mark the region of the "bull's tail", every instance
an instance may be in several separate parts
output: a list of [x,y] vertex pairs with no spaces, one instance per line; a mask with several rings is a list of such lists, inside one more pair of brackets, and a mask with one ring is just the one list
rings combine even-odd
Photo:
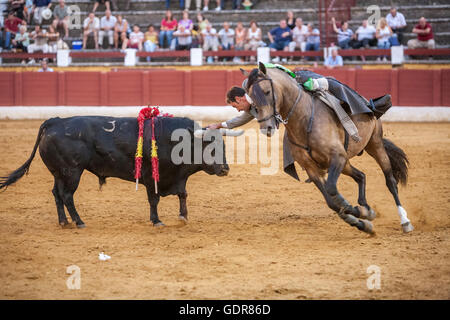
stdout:
[[44,131],[49,124],[53,119],[51,119],[44,122],[40,127],[34,147],[30,157],[23,165],[8,175],[4,177],[0,177],[0,190],[5,189],[10,185],[16,182],[25,175],[28,171],[32,161],[35,155]]
[[391,164],[393,175],[397,182],[403,184],[401,185],[406,185],[408,177],[408,168],[409,162],[407,157],[405,153],[401,148],[397,147],[394,143],[387,139],[383,139],[383,143]]

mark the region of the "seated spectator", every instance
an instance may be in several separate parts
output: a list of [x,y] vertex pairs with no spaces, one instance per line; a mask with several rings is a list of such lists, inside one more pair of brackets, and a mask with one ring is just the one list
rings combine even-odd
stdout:
[[114,29],[114,45],[115,49],[118,49],[119,45],[119,39],[122,44],[127,38],[127,33],[129,28],[127,20],[122,17],[122,15],[117,15],[116,22]]
[[375,37],[376,30],[373,26],[369,25],[367,20],[363,20],[362,24],[356,31],[356,40],[352,43],[352,47],[355,49],[362,48],[360,47],[368,48],[371,46],[375,46],[377,42],[376,38]]
[[[308,51],[319,51],[320,49],[320,31],[316,28],[314,28],[312,23],[308,23],[307,27],[308,29],[306,36],[306,45],[305,50]],[[315,60],[320,60],[317,56]]]
[[240,10],[241,8],[242,0],[233,0],[232,5],[232,9],[235,10]]
[[41,64],[41,68],[37,71],[40,72],[54,72],[54,70],[52,68],[48,67],[48,63],[47,59],[42,59]]
[[230,28],[230,26],[228,22],[224,22],[223,24],[223,28],[219,31],[220,49],[223,50],[230,50],[234,49],[234,40],[235,32],[234,30]]
[[235,49],[238,50],[243,50],[245,45],[245,41],[247,34],[247,29],[245,28],[244,27],[242,22],[238,22],[236,27],[234,31],[235,33]]
[[333,49],[331,52],[331,55],[328,56],[323,65],[329,69],[331,69],[335,67],[342,67],[343,65],[343,60],[341,56],[339,54],[338,56],[338,51],[337,49]]
[[295,28],[296,24],[296,17],[295,19],[293,11],[289,10],[286,15],[286,22],[288,27],[292,30]]
[[[196,6],[196,10],[199,11],[200,11],[201,7],[201,0],[195,0]],[[191,4],[191,0],[185,0],[185,10],[189,10]]]
[[11,48],[11,39],[15,37],[15,36],[19,31],[19,25],[26,25],[26,22],[18,18],[14,15],[14,12],[10,11],[7,18],[4,22],[5,39],[4,48],[8,50]]
[[280,22],[279,26],[275,28],[268,32],[268,36],[270,41],[269,48],[273,51],[288,51],[289,47],[289,43],[292,41],[291,30],[287,25],[286,20],[282,19],[284,20],[280,20]]
[[[378,23],[378,25],[376,31],[376,37],[378,41],[377,47],[380,49],[389,49],[391,45],[389,40],[393,34],[392,30],[390,28],[387,24],[387,22],[385,18],[381,18]],[[387,56],[383,56],[383,61],[387,61]],[[380,61],[380,57],[378,57],[376,61]]]
[[353,36],[353,32],[352,30],[348,28],[348,22],[346,21],[342,21],[341,23],[341,27],[337,28],[335,19],[336,18],[332,17],[333,28],[337,35],[338,46],[343,49],[349,49],[350,47],[350,41],[352,40]]
[[191,48],[200,48],[202,43],[201,34],[198,26],[194,26],[191,32],[192,34],[192,41]]
[[46,34],[46,35],[48,39],[47,44],[48,42],[48,49],[50,53],[55,53],[57,50],[57,43],[59,39],[59,34],[52,25],[49,26],[49,30]]
[[[168,10],[170,6],[170,0],[165,0],[165,4],[166,10]],[[179,3],[181,11],[182,10],[184,9],[184,2],[185,2],[184,0],[180,0]]]
[[[258,47],[262,46],[261,45],[262,37],[262,32],[258,25],[256,21],[251,21],[250,23],[250,27],[247,34],[245,46],[244,50],[249,50],[256,51]],[[250,56],[250,61],[254,62],[255,60],[255,56]]]
[[[41,29],[40,25],[36,25],[35,30],[31,32],[31,36],[30,38],[35,42],[28,46],[28,53],[33,53],[37,51],[42,51],[43,53],[47,53],[49,52],[48,43],[47,44],[48,40],[46,33],[46,31]],[[31,59],[28,64],[32,64],[35,63],[35,59]]]
[[105,34],[108,38],[109,47],[112,48],[114,44],[114,29],[117,22],[117,21],[116,17],[112,16],[110,10],[106,10],[105,12],[105,16],[100,19],[99,42],[99,46],[102,47],[103,45],[103,41]]
[[[28,52],[28,47],[30,43],[29,34],[27,31],[27,27],[24,25],[19,26],[19,31],[20,32],[16,33],[15,37],[12,41],[13,50],[15,51],[19,50],[23,52]],[[25,60],[23,60],[22,63],[25,63]]]
[[90,12],[88,16],[84,21],[83,26],[83,41],[82,50],[86,49],[86,45],[88,37],[88,36],[92,34],[94,38],[95,45],[95,49],[98,49],[98,34],[100,26],[100,22],[98,18],[95,16],[94,12]]
[[173,36],[177,38],[178,39],[176,47],[176,50],[190,50],[190,49],[192,42],[191,32],[190,30],[185,28],[184,25],[179,25],[177,31],[174,32]]
[[69,16],[68,9],[65,5],[65,1],[63,0],[59,0],[59,5],[55,6],[53,13],[54,20],[53,20],[52,24],[56,31],[59,27],[63,27],[65,33],[64,37],[67,38],[69,34],[68,28],[68,24]]
[[99,4],[104,4],[106,8],[106,10],[111,10],[110,4],[110,0],[94,0],[95,2],[92,12],[96,13],[95,12],[97,8],[98,8]]
[[42,13],[45,9],[49,8],[50,10],[52,3],[51,5],[51,0],[33,0],[33,9],[32,7],[33,18],[36,24],[42,25],[42,19],[43,21]]
[[189,12],[188,10],[184,10],[183,12],[182,19],[178,21],[178,26],[181,25],[183,25],[185,29],[192,30],[194,25],[191,19],[189,19]]
[[[10,10],[14,12],[15,16],[22,20],[27,20],[26,13],[25,0],[8,0],[10,8]],[[3,15],[3,12],[0,12],[0,15]]]
[[417,39],[410,39],[407,44],[410,49],[424,48],[433,49],[435,48],[435,42],[431,25],[427,21],[424,17],[421,17],[418,24],[413,28],[412,32],[417,34]]
[[138,25],[134,25],[133,27],[133,31],[129,34],[129,39],[125,39],[122,45],[122,49],[131,48],[138,49],[138,51],[142,51],[143,47],[144,38],[144,34],[140,31],[140,29]]
[[[221,11],[222,8],[224,8],[224,0],[216,0],[216,4],[217,4],[215,11]],[[204,4],[203,11],[208,11],[209,9],[209,0],[204,0]]]
[[[154,25],[151,24],[148,28],[148,31],[145,33],[144,38],[144,48],[146,52],[154,52],[158,47],[158,32],[155,30]],[[151,61],[151,57],[147,57],[147,62]]]
[[[30,24],[32,11],[33,7],[33,0],[26,0],[25,3],[25,8],[24,12],[26,17],[27,24]],[[1,9],[0,11],[1,13]]]
[[204,29],[205,31],[206,27],[209,23],[209,21],[208,20],[204,18],[203,14],[199,12],[197,15],[197,22],[196,22],[198,26],[200,34]]
[[169,47],[170,47],[172,40],[174,31],[177,29],[177,21],[173,16],[171,11],[167,9],[165,17],[162,19],[161,23],[161,27],[159,35],[159,44],[160,48],[164,48],[164,40],[167,39],[168,48]]
[[[212,50],[213,51],[217,51],[219,46],[218,35],[218,34],[215,28],[212,28],[211,24],[207,24],[205,31],[204,29],[202,33],[203,41],[203,50],[206,51]],[[213,60],[217,61],[217,56],[215,56]]]
[[300,49],[302,52],[306,50],[306,34],[308,33],[308,29],[306,25],[304,25],[302,19],[297,17],[296,21],[296,25],[292,32],[292,35],[293,41],[289,43],[289,51],[291,52],[295,51],[296,48]]
[[390,12],[386,17],[387,23],[388,25],[391,29],[397,36],[399,44],[402,44],[403,38],[403,33],[405,30],[407,25],[403,14],[397,11],[396,7],[391,7]]

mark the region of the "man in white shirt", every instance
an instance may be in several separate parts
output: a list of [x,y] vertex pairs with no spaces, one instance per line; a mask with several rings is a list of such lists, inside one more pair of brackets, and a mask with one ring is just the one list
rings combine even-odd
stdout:
[[100,19],[99,41],[99,46],[102,47],[103,45],[103,39],[105,35],[108,37],[108,41],[110,49],[114,44],[114,38],[113,40],[114,32],[114,28],[117,20],[116,17],[111,15],[111,11],[110,10],[106,10],[105,12],[105,16]]
[[[208,23],[207,27],[202,31],[203,43],[203,50],[206,51],[210,50],[215,51],[217,51],[219,46],[218,35],[218,34],[215,28],[212,28],[211,24]],[[217,56],[215,56],[213,60],[217,61]]]
[[189,50],[192,42],[191,30],[185,28],[183,25],[179,25],[177,30],[173,34],[174,37],[177,37],[178,41],[178,45],[176,46],[176,50]]
[[94,37],[95,45],[95,49],[98,49],[98,34],[100,27],[100,20],[96,17],[95,16],[94,12],[90,12],[88,17],[84,20],[83,27],[83,41],[82,50],[86,49],[86,44],[88,36],[92,33]]
[[397,11],[396,7],[391,7],[390,12],[386,17],[387,22],[388,26],[392,29],[393,33],[397,34],[397,37],[400,44],[402,44],[403,36],[403,31],[404,33],[406,27],[406,23],[405,18],[403,14]]
[[375,46],[376,44],[376,40],[375,36],[376,30],[373,26],[369,25],[367,20],[363,20],[362,24],[356,31],[356,41],[354,41],[352,46],[355,50],[362,47],[367,48],[371,46]]
[[234,38],[235,32],[232,28],[231,30],[228,22],[224,22],[223,24],[223,28],[219,31],[219,36],[222,50],[232,50],[234,47]]
[[48,64],[47,59],[43,59],[41,62],[41,68],[37,71],[40,72],[53,72],[54,70],[52,68],[48,67]]
[[301,18],[297,18],[295,23],[296,25],[294,29],[293,30],[293,36],[292,34],[293,41],[289,43],[289,51],[291,52],[295,51],[296,47],[300,49],[300,51],[304,52],[306,48],[306,34],[308,33],[308,29],[306,25],[304,25],[302,20]]

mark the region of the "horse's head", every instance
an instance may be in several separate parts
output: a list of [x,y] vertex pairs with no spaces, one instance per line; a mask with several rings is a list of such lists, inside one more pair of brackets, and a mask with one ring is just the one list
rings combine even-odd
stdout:
[[269,75],[264,64],[260,62],[259,67],[252,70],[248,77],[246,88],[244,88],[248,93],[253,102],[253,103],[257,110],[257,119],[260,125],[261,132],[270,137],[278,127],[279,123],[276,117],[279,113],[279,105],[280,100],[277,93],[272,79]]

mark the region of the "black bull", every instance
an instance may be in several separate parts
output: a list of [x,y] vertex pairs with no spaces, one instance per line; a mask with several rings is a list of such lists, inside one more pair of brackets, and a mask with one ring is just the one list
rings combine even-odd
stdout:
[[[42,160],[54,177],[54,186],[52,192],[56,202],[59,224],[64,227],[68,222],[64,209],[66,207],[72,219],[78,227],[85,227],[84,223],[79,216],[74,204],[73,195],[79,184],[80,178],[84,170],[91,172],[99,178],[100,185],[104,184],[107,177],[114,177],[129,181],[135,181],[134,174],[135,157],[138,135],[138,123],[136,118],[119,118],[96,116],[63,118],[51,118],[41,125],[34,148],[30,157],[23,165],[8,176],[0,178],[0,190],[14,183],[27,173],[38,147]],[[178,195],[180,203],[180,219],[187,221],[186,193],[186,183],[189,176],[199,171],[220,176],[227,175],[229,168],[225,159],[225,146],[221,136],[215,135],[215,143],[222,147],[223,158],[215,162],[205,161],[202,156],[200,161],[186,161],[180,164],[175,164],[171,158],[172,149],[178,142],[171,139],[172,132],[177,129],[187,129],[191,138],[191,160],[194,155],[194,139],[194,121],[187,118],[170,118],[162,117],[155,120],[155,135],[157,142],[158,150],[160,180],[158,184],[158,194],[155,193],[154,181],[152,177],[151,156],[151,138],[152,130],[150,121],[145,121],[142,169],[142,175],[139,182],[146,186],[150,210],[150,219],[154,225],[163,225],[158,216],[157,207],[160,196]],[[201,139],[200,145],[203,151],[211,142],[207,143]]]

